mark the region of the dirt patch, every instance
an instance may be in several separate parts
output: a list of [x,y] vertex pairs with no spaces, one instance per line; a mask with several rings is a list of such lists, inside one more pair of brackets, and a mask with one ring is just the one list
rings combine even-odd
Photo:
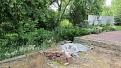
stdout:
[[35,52],[30,54],[17,57],[16,57],[2,61],[0,63],[0,68],[51,68],[46,64],[46,60],[44,55],[42,55],[44,54],[39,52]]
[[108,64],[110,65],[110,68],[121,68],[121,56],[117,54],[121,54],[115,51],[109,50],[107,50],[107,49],[95,46],[95,48],[93,52],[93,54],[94,52],[96,56],[101,58],[103,60]]
[[[94,45],[94,49],[87,52],[80,52],[79,57],[77,58],[73,58],[72,64],[71,62],[69,65],[64,65],[64,64],[59,62],[55,60],[50,60],[48,59],[47,61],[47,55],[44,55],[44,56],[38,52],[36,53],[30,54],[25,57],[21,59],[16,60],[16,61],[14,60],[2,63],[1,65],[0,63],[0,68],[49,68],[47,67],[52,68],[121,68],[121,57],[118,55],[117,55],[115,51],[109,50],[106,49],[101,47],[95,46]],[[50,49],[53,51],[48,53],[50,53],[50,55],[55,55],[56,52],[56,56],[60,56],[61,53],[57,51],[58,50],[54,48]]]
[[[121,31],[115,31],[111,32],[106,32],[99,34],[94,34],[81,37],[77,37],[75,38],[75,42],[81,43],[85,43],[95,48],[91,51],[86,54],[92,55],[89,57],[93,56],[91,57],[93,58],[97,57],[97,61],[99,58],[99,61],[101,61],[102,66],[105,66],[104,63],[105,65],[106,63],[106,68],[121,68],[121,54],[120,56],[121,52]],[[96,68],[98,67],[93,67]],[[105,67],[101,67],[103,68]]]

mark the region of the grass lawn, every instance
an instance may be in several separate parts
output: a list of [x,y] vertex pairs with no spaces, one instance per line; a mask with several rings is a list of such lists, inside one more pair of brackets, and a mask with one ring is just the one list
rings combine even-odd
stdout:
[[116,30],[121,30],[121,26],[116,26]]

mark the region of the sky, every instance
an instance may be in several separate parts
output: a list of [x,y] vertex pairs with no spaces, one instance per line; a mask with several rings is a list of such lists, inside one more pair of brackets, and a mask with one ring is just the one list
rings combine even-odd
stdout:
[[53,4],[49,6],[49,9],[51,9],[55,11],[59,10],[58,9],[58,5],[55,1]]
[[112,0],[106,0],[106,6],[111,6],[111,4]]

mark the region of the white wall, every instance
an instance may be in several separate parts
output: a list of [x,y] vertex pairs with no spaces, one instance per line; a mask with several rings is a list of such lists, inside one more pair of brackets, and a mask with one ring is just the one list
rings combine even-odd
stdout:
[[89,15],[88,18],[88,22],[91,26],[94,22],[95,26],[97,24],[107,24],[108,23],[113,24],[114,22],[114,17],[112,16],[99,16],[93,15]]

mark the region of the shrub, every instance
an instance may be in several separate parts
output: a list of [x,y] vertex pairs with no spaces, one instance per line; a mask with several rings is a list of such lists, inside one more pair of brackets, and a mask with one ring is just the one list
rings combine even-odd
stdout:
[[50,31],[45,30],[41,28],[42,29],[39,29],[33,32],[31,32],[24,34],[24,38],[28,39],[28,41],[27,45],[40,45],[44,43],[45,42],[51,42],[53,38],[53,33]]
[[114,25],[109,24],[103,25],[104,24],[100,25],[93,25],[89,27],[90,32],[93,34],[97,34],[102,32],[115,31],[116,29]]
[[68,19],[65,19],[61,21],[59,25],[61,27],[72,27],[72,23],[70,23]]
[[108,24],[102,27],[104,28],[103,29],[102,28],[103,32],[114,31],[116,30],[116,27],[113,25]]
[[45,30],[41,28],[41,29],[36,30],[33,32],[28,32],[20,35],[16,33],[10,33],[5,35],[5,38],[1,39],[0,40],[0,60],[4,59],[9,58],[20,55],[33,51],[37,50],[37,49],[39,50],[43,48],[43,49],[46,48],[50,47],[51,43],[53,43],[53,33],[50,31]]
[[92,34],[96,34],[101,33],[103,28],[100,26],[94,25],[95,26],[91,26],[89,29]]
[[26,46],[22,46],[14,48],[9,48],[5,47],[4,49],[0,49],[0,60],[3,60],[4,59],[13,57],[25,54],[26,53],[32,52],[33,51],[40,50],[40,48],[36,47],[34,46],[36,45],[30,45]]
[[72,27],[66,28],[58,27],[55,29],[56,39],[59,40],[72,40],[73,42],[73,38],[76,36],[81,36],[86,35],[90,33],[88,30],[89,29],[76,27]]
[[27,39],[23,38],[20,36],[18,35],[20,34],[14,33],[9,33],[5,34],[3,38],[0,39],[0,47],[5,48],[3,47],[7,47],[11,48],[20,46],[25,45],[26,45]]

